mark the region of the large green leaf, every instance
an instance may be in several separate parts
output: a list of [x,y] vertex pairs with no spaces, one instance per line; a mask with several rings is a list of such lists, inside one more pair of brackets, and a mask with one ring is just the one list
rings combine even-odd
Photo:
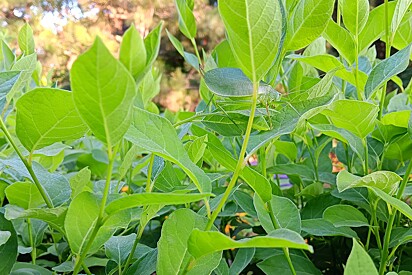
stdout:
[[10,69],[16,58],[14,53],[13,52],[4,40],[0,40],[0,70],[6,70],[6,71]]
[[251,238],[246,238],[239,241],[236,241],[227,236],[222,233],[213,231],[201,231],[195,228],[190,235],[188,242],[188,250],[195,258],[199,258],[210,253],[229,249],[238,248],[260,247],[263,248],[292,248],[308,250],[308,251],[313,252],[312,246],[308,245],[298,233],[287,229],[279,229],[272,232],[265,236],[259,236]]
[[87,130],[87,126],[83,122],[76,110],[73,103],[72,93],[64,90],[49,88],[37,88],[25,94],[18,100],[16,106],[17,110],[16,125],[16,132],[19,139],[24,146],[32,153],[36,150],[60,141],[73,140],[77,139],[83,136]]
[[[225,97],[247,97],[252,96],[253,92],[253,84],[249,78],[239,69],[233,68],[216,68],[206,72],[204,78],[206,84],[210,91],[217,95]],[[261,82],[258,89],[258,94],[269,94],[273,95],[273,97],[277,98],[281,95],[274,88],[267,84]]]
[[74,101],[76,108],[85,122],[90,128],[96,137],[112,146],[119,142],[128,129],[132,118],[132,109],[135,96],[136,97],[137,91],[134,79],[122,64],[114,58],[99,38],[96,38],[93,46],[75,61],[71,70],[71,77]]
[[206,228],[205,227],[208,221],[207,218],[201,216],[188,209],[181,209],[174,211],[164,223],[162,229],[161,236],[158,243],[157,274],[161,275],[166,274],[187,274],[186,271],[190,274],[210,274],[213,269],[218,266],[221,258],[221,253],[215,253],[194,259],[188,249],[188,241],[190,234],[194,230]]
[[337,186],[340,193],[348,189],[356,187],[374,187],[391,194],[397,190],[399,183],[402,178],[394,172],[388,171],[377,171],[362,177],[359,177],[352,174],[345,170],[338,173],[337,180]]
[[198,201],[214,195],[210,193],[200,194],[190,194],[168,193],[137,193],[139,194],[134,194],[121,198],[115,200],[111,202],[107,205],[105,209],[106,213],[110,214],[127,209],[147,205],[157,205],[155,204],[171,205],[184,204]]
[[354,36],[358,36],[359,34],[366,25],[369,14],[369,0],[341,0],[341,5],[343,21],[345,26]]
[[365,86],[365,94],[368,99],[372,97],[373,93],[384,83],[393,77],[402,72],[408,67],[409,63],[409,59],[411,52],[412,43],[405,48],[388,58],[384,60],[374,67],[369,76]]
[[3,214],[0,212],[0,231],[6,231],[10,232],[10,236],[6,242],[0,246],[0,257],[1,261],[0,270],[0,274],[10,274],[10,272],[17,259],[18,251],[18,241],[16,232],[13,226],[12,222],[5,219]]
[[238,64],[247,77],[248,77],[255,83],[262,79],[271,67],[277,53],[281,37],[282,30],[281,13],[280,6],[278,1],[273,1],[257,0],[253,1],[249,0],[223,0],[219,2],[219,10],[227,31],[228,40]]
[[359,138],[364,139],[369,133],[373,131],[375,124],[378,111],[378,106],[372,103],[353,100],[337,100],[328,106],[328,108],[322,111],[322,114],[326,115],[335,126],[341,128],[345,129],[358,136]]
[[[404,17],[395,34],[393,38],[393,47],[399,50],[404,48],[408,46],[411,43],[412,39],[412,11],[409,11]],[[384,42],[385,40],[385,36],[381,38]],[[412,59],[412,55],[411,53],[410,59]]]
[[196,31],[197,31],[195,18],[193,14],[193,7],[194,1],[192,0],[187,1],[185,0],[175,0],[175,2],[177,9],[179,17],[179,28],[182,33],[189,39],[194,39],[196,35]]
[[21,29],[19,31],[18,37],[18,41],[19,47],[24,54],[27,55],[34,53],[35,47],[33,35],[33,31],[29,24],[25,23]]
[[76,173],[76,175],[72,176],[69,181],[70,181],[70,186],[72,191],[71,196],[72,199],[82,192],[87,190],[87,187],[91,192],[91,189],[89,185],[90,183],[91,175],[91,171],[87,166]]
[[199,191],[204,192],[211,192],[211,185],[210,180],[204,172],[204,171],[194,164],[191,160],[177,135],[176,131],[168,120],[159,116],[135,107],[134,122],[127,133],[125,138],[139,147],[156,154],[170,161],[175,163],[181,167],[195,184]]
[[358,244],[357,240],[353,238],[353,245],[352,250],[349,256],[345,267],[344,274],[347,275],[360,275],[369,274],[373,275],[378,274],[374,262],[362,246]]
[[[99,216],[101,200],[97,195],[87,192],[82,192],[73,199],[68,209],[64,225],[68,242],[73,253],[78,254],[84,253],[85,248],[91,236],[91,234],[95,227]],[[115,231],[121,228],[125,228],[131,220],[131,214],[124,211],[116,214],[108,218],[103,225],[101,225],[88,251],[91,254],[95,252],[113,235]]]
[[245,267],[246,268],[252,260],[255,253],[255,248],[242,248],[237,251],[235,258],[229,270],[229,275],[234,275],[241,274],[241,273]]
[[5,189],[5,193],[8,200],[10,204],[16,205],[25,209],[28,209],[38,207],[44,204],[44,201],[42,197],[35,184],[28,182],[16,182],[10,185]]
[[146,66],[146,50],[143,39],[140,34],[135,27],[133,23],[127,30],[124,34],[120,47],[119,59],[128,70],[136,80],[140,74],[145,70]]
[[334,205],[329,207],[324,211],[323,216],[324,219],[329,221],[336,227],[343,227],[341,226],[354,227],[369,226],[368,221],[361,211],[354,207],[349,205]]
[[272,195],[271,202],[271,206],[268,205],[267,208],[263,202],[259,197],[255,196],[254,199],[254,205],[260,222],[262,226],[268,234],[269,233],[276,229],[270,217],[269,211],[272,211],[274,217],[279,228],[285,228],[296,232],[300,234],[301,230],[301,220],[299,211],[295,204],[289,199],[285,197],[278,196]]
[[300,0],[296,6],[289,22],[287,30],[286,47],[289,50],[297,50],[305,47],[321,35],[325,29],[332,14],[334,5],[334,0]]
[[331,19],[330,19],[328,24],[323,34],[325,38],[339,53],[343,57],[347,60],[349,64],[353,64],[355,61],[355,43],[351,35],[347,30],[340,26]]

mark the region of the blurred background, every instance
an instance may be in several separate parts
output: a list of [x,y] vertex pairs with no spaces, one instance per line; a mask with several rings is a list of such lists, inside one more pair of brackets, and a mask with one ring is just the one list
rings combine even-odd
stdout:
[[[185,48],[188,52],[193,52],[192,44],[178,31],[178,18],[173,0],[92,1],[88,0],[40,0],[34,1],[12,0],[0,0],[0,39],[4,39],[13,49],[17,49],[17,36],[19,28],[27,21],[33,28],[38,58],[42,64],[44,77],[51,77],[53,81],[57,81],[59,87],[69,87],[69,76],[68,71],[78,55],[87,49],[92,43],[97,34],[101,37],[114,55],[117,55],[122,35],[133,22],[143,37],[163,19],[165,28],[182,41]],[[184,63],[183,59],[173,47],[169,41],[164,30],[159,57],[156,65],[162,73],[159,95],[155,98],[155,102],[162,107],[175,111],[182,109],[193,111],[199,100],[198,92],[199,76],[189,65]],[[224,37],[224,28],[218,14],[217,0],[194,0],[195,4],[194,11],[198,27],[197,38],[197,45],[207,51],[213,49]],[[376,44],[379,58],[384,58],[384,44],[378,40]],[[371,6],[376,6],[381,4],[384,0],[370,0]],[[401,78],[410,79],[412,73],[410,69]]]
[[[18,31],[25,22],[29,23],[33,29],[38,57],[43,67],[43,75],[52,77],[53,81],[57,81],[59,87],[67,87],[69,83],[69,75],[68,71],[77,57],[91,45],[96,35],[100,36],[114,55],[118,54],[119,47],[123,34],[133,22],[143,37],[163,19],[165,28],[180,39],[188,51],[193,52],[192,44],[178,31],[178,17],[173,0],[94,1],[84,0],[31,1],[15,0],[0,0],[0,39],[4,39],[12,49],[18,49],[17,42]],[[173,111],[181,109],[193,110],[198,102],[198,91],[199,75],[187,65],[169,41],[163,29],[162,36],[162,42],[158,60],[156,65],[162,73],[159,95],[155,99],[156,103]],[[197,45],[207,51],[213,49],[224,37],[224,28],[218,14],[216,1],[195,0],[195,15],[198,26]]]

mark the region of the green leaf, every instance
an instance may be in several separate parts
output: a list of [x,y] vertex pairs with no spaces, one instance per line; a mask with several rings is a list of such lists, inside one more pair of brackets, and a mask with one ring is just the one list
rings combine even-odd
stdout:
[[23,262],[16,262],[14,266],[10,275],[24,275],[28,274],[33,275],[31,274],[42,275],[53,275],[53,273],[49,270],[43,267],[29,263]]
[[64,221],[67,211],[67,207],[43,208],[33,208],[25,210],[19,207],[12,205],[7,205],[6,208],[5,215],[6,219],[10,220],[26,218],[32,218],[36,219],[41,220],[48,223],[49,225],[58,230],[62,233],[64,233]]
[[310,235],[317,236],[342,236],[350,238],[358,238],[358,237],[355,231],[354,231],[348,227],[336,227],[330,222],[324,219],[318,218],[314,219],[312,219],[302,220],[302,230]]
[[[233,68],[216,68],[206,72],[204,78],[206,84],[210,91],[217,95],[225,97],[247,97],[252,96],[253,92],[253,84],[249,78],[239,69]],[[258,94],[273,94],[275,98],[280,98],[280,93],[273,88],[269,85],[261,82],[258,89]]]
[[[157,266],[156,270],[159,275],[168,274],[184,274],[189,263],[193,258],[188,247],[188,240],[191,232],[200,228],[204,229],[208,221],[207,218],[201,216],[188,209],[180,209],[175,211],[174,211],[164,223],[162,229],[161,236],[158,243],[158,251]],[[196,269],[198,274],[210,274],[213,269],[218,266],[221,258],[221,253],[215,253],[202,257],[196,257],[195,261],[190,266],[189,274],[195,274]]]
[[313,252],[312,246],[308,245],[298,233],[287,229],[280,229],[273,231],[266,236],[259,236],[251,238],[246,238],[239,241],[236,241],[225,235],[219,232],[209,231],[201,231],[195,228],[190,235],[188,242],[188,250],[196,259],[210,253],[235,248],[249,248],[253,247],[270,248],[292,248],[308,250],[308,251]]
[[[365,26],[359,35],[359,51],[362,52],[366,50],[371,44],[377,40],[382,37],[385,32],[385,20],[382,19],[385,18],[385,5],[380,5],[374,8],[370,13],[367,22]],[[388,1],[388,18],[392,18],[396,5],[396,1]]]
[[[96,224],[99,215],[101,202],[97,195],[87,192],[82,192],[73,199],[67,212],[64,225],[69,245],[73,253],[78,254],[84,253],[84,249],[90,238],[90,236]],[[118,229],[127,227],[131,219],[131,214],[123,211],[116,214],[108,218],[105,223],[101,225],[93,242],[87,253],[92,254],[98,250],[114,233]]]
[[9,92],[6,97],[7,98],[7,102],[10,102],[16,94],[17,93],[22,91],[28,85],[32,75],[36,68],[37,60],[37,56],[34,52],[33,54],[28,55],[21,58],[15,62],[11,68],[11,71],[20,71],[20,76]]
[[[256,265],[266,274],[273,274],[292,275],[289,265],[286,258],[282,253],[277,255],[267,258]],[[295,270],[297,275],[320,275],[322,274],[315,266],[307,257],[301,255],[291,254],[290,257]]]
[[189,4],[186,0],[175,0],[175,4],[178,12],[179,18],[179,28],[182,33],[189,39],[194,39],[196,35],[196,22],[195,18],[193,14],[193,5],[188,6],[190,5]]
[[286,49],[291,50],[297,50],[305,47],[319,37],[325,29],[332,14],[334,5],[334,0],[303,0],[298,2],[289,22],[287,30]]
[[90,128],[96,137],[105,142],[111,147],[119,142],[128,129],[131,123],[133,103],[137,93],[137,89],[133,78],[122,64],[114,58],[99,38],[96,38],[93,46],[75,61],[71,70],[71,77],[74,101],[76,108],[85,122]]
[[334,99],[334,95],[328,94],[328,95],[313,99],[308,101],[300,102],[293,104],[293,107],[289,105],[284,106],[275,117],[272,118],[273,129],[256,135],[251,135],[248,146],[248,155],[250,155],[257,151],[260,147],[266,144],[270,141],[284,134],[288,134],[294,131],[295,128],[300,120],[304,121],[309,118],[313,115],[312,110],[320,106],[324,106],[330,103]]
[[322,111],[322,114],[326,115],[336,127],[342,128],[347,130],[359,137],[359,138],[364,139],[369,133],[373,131],[375,124],[378,111],[378,106],[372,103],[353,100],[337,100],[327,107],[329,108]]
[[11,236],[11,232],[9,231],[0,231],[0,247],[6,243]]
[[5,191],[8,200],[10,204],[16,205],[25,209],[28,209],[38,207],[44,204],[44,201],[42,197],[35,184],[28,182],[16,182],[6,188]]
[[110,214],[127,209],[147,205],[154,205],[158,204],[171,205],[184,204],[193,202],[198,201],[214,195],[210,193],[194,194],[165,193],[139,193],[135,194],[129,195],[128,196],[114,200],[107,205],[105,209],[106,213]]
[[324,219],[329,221],[336,227],[343,227],[341,226],[354,227],[369,226],[368,220],[365,217],[361,211],[354,207],[349,205],[334,205],[329,207],[324,211],[323,216]]
[[71,190],[72,190],[71,197],[72,199],[82,192],[87,190],[87,186],[89,185],[91,177],[91,170],[87,167],[85,167],[78,172],[73,176],[69,179]]
[[412,219],[412,210],[410,206],[404,202],[398,199],[393,197],[381,190],[375,187],[371,187],[370,189],[378,196],[382,199],[407,217],[407,218]]
[[152,249],[152,250],[145,254],[131,265],[127,270],[127,271],[126,275],[133,275],[137,274],[142,275],[150,275],[156,272],[156,265],[158,253],[157,249]]
[[211,192],[211,185],[210,180],[204,172],[191,161],[188,155],[170,122],[167,119],[135,107],[134,121],[133,125],[129,128],[125,138],[133,143],[137,146],[164,158],[180,166],[190,178],[201,192]]
[[378,274],[374,262],[362,246],[358,244],[357,240],[353,238],[353,246],[345,267],[344,272],[345,275],[358,275],[369,274],[373,275]]
[[365,26],[367,22],[369,14],[369,0],[341,0],[341,5],[343,21],[345,26],[356,38]]
[[113,236],[104,244],[105,252],[106,256],[110,259],[114,261],[118,264],[120,264],[124,263],[127,259],[132,249],[134,241],[135,241],[137,235],[134,233],[131,234],[126,236]]
[[365,86],[365,94],[368,99],[372,97],[373,93],[384,83],[390,79],[394,76],[404,71],[408,67],[409,63],[409,56],[411,55],[411,51],[412,43],[405,48],[388,58],[384,60],[374,67],[369,76]]
[[[158,55],[160,47],[161,37],[161,33],[163,24],[163,20],[145,37],[144,42],[145,46],[147,55],[146,62],[146,67],[145,72],[146,70],[148,71],[152,66]],[[143,77],[143,74],[140,76]]]
[[301,220],[298,208],[296,206],[292,201],[285,197],[283,197],[272,195],[271,202],[271,206],[266,206],[260,198],[256,196],[254,198],[254,203],[258,216],[260,222],[265,231],[269,233],[276,229],[274,226],[269,214],[269,209],[270,207],[273,214],[277,224],[277,228],[285,228],[296,232],[300,234],[301,230]]
[[[404,17],[395,34],[393,38],[393,44],[392,42],[393,47],[399,50],[404,48],[408,46],[412,40],[412,31],[411,33],[412,25],[412,12],[408,12]],[[386,40],[386,37],[384,37],[380,38],[384,41]],[[412,54],[410,58],[411,60],[412,58]]]
[[6,71],[10,69],[15,60],[15,55],[4,40],[0,40],[0,70],[6,70]]
[[398,246],[403,244],[408,243],[412,241],[412,229],[410,228],[409,228],[397,227],[399,228],[395,228],[392,230],[390,239],[389,248],[394,248],[392,247]]
[[19,31],[18,37],[18,41],[19,47],[24,54],[27,55],[34,53],[35,47],[33,35],[33,31],[29,24],[25,23],[21,29]]
[[17,101],[16,106],[17,110],[16,125],[16,132],[19,139],[24,146],[32,153],[36,150],[60,141],[73,140],[80,138],[86,133],[87,129],[75,108],[72,97],[72,93],[64,90],[49,88],[37,88],[25,94]]
[[0,110],[2,111],[5,105],[6,101],[6,97],[20,77],[20,72],[18,71],[10,71],[6,72],[0,72]]
[[0,231],[2,232],[6,231],[10,233],[10,235],[6,242],[0,245],[0,257],[1,261],[0,270],[0,274],[9,274],[13,267],[17,259],[18,251],[18,242],[17,235],[12,223],[4,218],[4,214],[0,213]]
[[356,187],[367,187],[369,188],[374,187],[379,189],[387,193],[391,194],[397,190],[399,183],[399,181],[403,179],[395,173],[390,171],[377,171],[362,177],[360,177],[350,174],[348,171],[344,170],[338,173],[337,180],[337,186],[340,193],[348,189]]
[[340,26],[331,19],[330,19],[328,24],[323,34],[325,38],[339,53],[349,64],[353,64],[355,61],[355,43],[351,35],[347,30]]
[[237,251],[234,261],[230,267],[229,272],[230,275],[234,275],[241,274],[241,273],[245,267],[246,268],[251,261],[255,253],[255,248],[242,248]]
[[208,140],[207,137],[207,135],[201,137],[199,137],[189,144],[188,150],[188,154],[192,162],[197,163],[201,160],[204,154],[206,148],[206,144]]
[[143,39],[140,34],[135,27],[133,23],[126,31],[123,36],[123,38],[120,47],[119,59],[121,63],[125,66],[133,77],[137,79],[140,74],[145,71],[146,65],[146,50]]
[[119,172],[119,179],[123,179],[126,175],[126,174],[132,166],[133,161],[135,160],[137,155],[139,151],[139,148],[135,145],[133,145],[128,151],[124,157],[120,166],[118,170]]
[[280,6],[278,1],[269,1],[261,0],[253,1],[249,0],[245,1],[237,0],[223,0],[218,3],[220,13],[226,28],[228,40],[234,55],[239,66],[245,74],[254,84],[261,80],[271,67],[277,53],[281,37],[282,30],[281,13]]
[[396,5],[392,19],[391,24],[391,32],[394,36],[399,27],[406,13],[408,12],[409,8],[412,4],[412,0],[403,0],[405,1],[399,0],[401,1],[397,1]]
[[[272,189],[270,184],[268,180],[262,175],[246,165],[242,170],[239,175],[256,193],[265,203],[271,199]],[[214,140],[212,139],[208,146],[209,149],[215,159],[222,165],[228,169],[234,171],[236,167],[237,160],[226,150],[219,140]]]
[[199,70],[199,62],[196,56],[193,54],[186,52],[185,51],[182,43],[174,36],[167,30],[166,31],[168,36],[173,45],[178,52],[185,60],[188,63],[192,66],[197,70]]
[[342,63],[335,57],[331,55],[327,54],[311,56],[304,56],[293,54],[286,57],[291,58],[305,63],[311,65],[320,70],[326,72],[334,71],[334,75],[346,81],[355,86],[357,85],[359,89],[363,90],[367,80],[368,76],[362,71],[358,71],[358,84],[356,82],[355,73],[357,69],[352,69],[352,71],[348,71]]

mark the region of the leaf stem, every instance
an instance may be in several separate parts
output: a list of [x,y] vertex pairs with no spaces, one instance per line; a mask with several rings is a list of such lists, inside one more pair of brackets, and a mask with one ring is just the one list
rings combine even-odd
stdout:
[[155,156],[155,155],[156,154],[152,153],[150,158],[148,170],[147,177],[146,188],[146,192],[149,193],[152,191],[152,187],[153,188],[151,179],[152,175],[153,167]]
[[13,148],[21,160],[28,171],[37,188],[46,204],[48,208],[53,208],[53,205],[51,200],[35,174],[33,169],[31,165],[24,156],[11,136],[2,118],[0,116],[0,127],[3,132],[5,135],[9,143]]
[[119,149],[120,143],[118,143],[113,150],[109,146],[108,150],[109,162],[106,180],[105,186],[102,199],[98,218],[97,219],[92,232],[88,241],[83,251],[80,252],[80,256],[76,260],[75,269],[74,267],[73,275],[77,275],[89,250],[93,243],[101,226],[104,222],[105,207],[109,193],[111,180],[113,169],[114,163],[118,149]]
[[199,67],[199,71],[202,67],[202,60],[201,60],[199,52],[197,46],[196,40],[194,38],[190,39],[190,40],[194,48],[195,53],[199,63],[200,69]]
[[364,139],[363,140],[364,152],[365,156],[364,163],[364,175],[368,175],[369,173],[368,155],[368,146],[366,138]]
[[211,229],[215,220],[222,209],[231,192],[235,185],[240,173],[243,168],[245,164],[245,155],[250,136],[256,110],[257,102],[258,82],[254,82],[253,85],[252,103],[250,115],[249,117],[245,135],[239,156],[235,170],[233,175],[226,189],[226,190],[217,207],[213,212],[208,222],[205,230],[207,231]]

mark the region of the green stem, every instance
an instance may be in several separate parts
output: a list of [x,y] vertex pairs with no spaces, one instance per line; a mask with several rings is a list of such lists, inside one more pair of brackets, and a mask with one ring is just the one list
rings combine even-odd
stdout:
[[379,272],[380,275],[384,275],[386,269],[387,259],[388,261],[389,248],[390,236],[392,231],[394,220],[396,216],[396,210],[391,211],[391,208],[389,204],[388,206],[389,212],[391,213],[386,229],[385,233],[384,240],[381,257],[381,261],[380,265]]
[[95,239],[100,228],[104,223],[105,205],[106,207],[107,200],[109,193],[113,168],[117,152],[119,148],[120,143],[117,143],[112,152],[112,148],[109,148],[108,151],[109,162],[107,174],[104,191],[100,207],[99,215],[94,226],[93,230],[87,243],[83,251],[81,251],[80,256],[76,258],[75,269],[74,267],[73,275],[77,275],[82,265],[85,258]]
[[379,201],[380,200],[376,200],[376,202],[374,202],[372,212],[372,219],[374,224],[373,228],[373,232],[379,249],[381,250],[382,248],[381,239],[380,241],[379,226],[379,222],[378,224],[376,213],[377,209],[377,205]]
[[199,52],[197,46],[196,40],[193,38],[192,37],[191,42],[194,48],[195,52],[196,55],[199,63],[199,66],[202,67],[202,60],[201,60]]
[[36,257],[37,259],[36,251],[36,247],[33,238],[32,228],[31,219],[29,218],[27,219],[28,233],[29,237],[30,245],[32,248],[31,254],[32,260],[32,264],[36,265]]
[[[275,229],[279,229],[280,227],[276,219],[272,210],[272,205],[271,201],[268,201],[266,207],[270,217],[273,225]],[[296,275],[296,271],[295,270],[290,256],[289,249],[285,247],[282,248],[282,249],[286,258],[290,269],[293,275]]]
[[53,205],[51,200],[48,196],[46,192],[36,176],[32,167],[28,162],[26,158],[25,158],[15,142],[14,141],[9,132],[2,118],[0,116],[0,127],[1,129],[4,133],[9,143],[13,148],[21,160],[28,171],[34,182],[37,188],[46,204],[48,208],[53,208]]
[[365,156],[364,163],[364,175],[368,175],[369,173],[368,155],[368,146],[366,138],[363,140],[364,152]]
[[253,85],[252,106],[247,126],[245,135],[239,156],[235,170],[233,175],[228,185],[224,194],[217,207],[213,212],[209,220],[205,230],[207,231],[211,229],[215,220],[222,209],[231,192],[235,185],[239,175],[245,164],[245,155],[250,136],[252,129],[252,127],[256,110],[257,102],[258,82],[254,82]]
[[[390,238],[395,218],[396,218],[397,214],[397,210],[395,209],[394,208],[390,216],[385,233],[383,248],[382,252],[381,261],[379,272],[379,274],[383,275],[386,269],[386,265],[388,260],[389,247]],[[397,199],[401,199],[408,181],[410,173],[411,173],[412,169],[412,159],[411,159],[406,170],[396,196]],[[388,206],[389,210],[391,210],[389,204]]]
[[88,275],[93,275],[93,274],[89,269],[86,264],[83,263],[82,265],[84,272]]
[[267,177],[266,164],[266,148],[263,147],[259,150],[261,151],[260,156],[260,160],[262,172],[262,174],[265,178]]
[[149,193],[150,193],[153,187],[152,184],[151,179],[152,175],[153,167],[155,156],[155,155],[156,154],[152,153],[150,158],[148,170],[147,177],[146,188],[146,192]]
[[[390,31],[389,26],[389,13],[388,9],[389,9],[388,5],[388,0],[384,0],[384,6],[385,26],[385,37],[386,41],[385,46],[385,58],[389,58],[390,57],[390,53],[391,45],[392,44]],[[387,89],[387,82],[385,81],[383,85],[383,88],[381,96],[380,105],[378,116],[379,121],[382,117]]]

